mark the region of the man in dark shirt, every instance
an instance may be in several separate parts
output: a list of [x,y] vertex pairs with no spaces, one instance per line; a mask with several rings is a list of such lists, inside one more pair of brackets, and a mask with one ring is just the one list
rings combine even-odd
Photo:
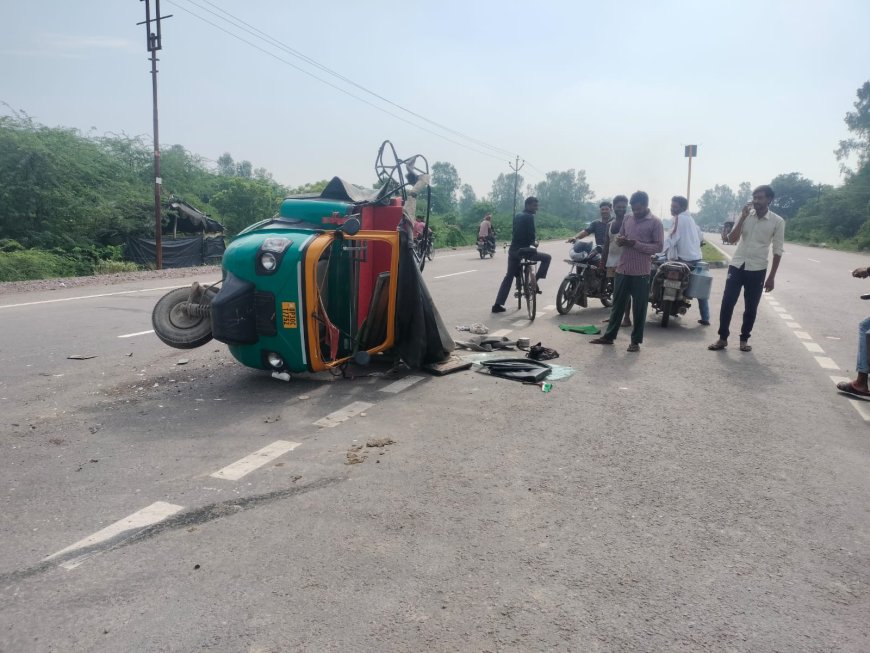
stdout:
[[[520,250],[534,246],[536,241],[536,233],[534,217],[539,205],[537,198],[528,196],[525,201],[523,212],[519,213],[514,217],[512,241],[508,253],[507,271],[499,289],[495,304],[491,307],[492,313],[505,312],[504,304],[509,294],[515,278],[519,272],[521,259]],[[537,274],[537,279],[545,279],[551,260],[550,255],[538,252],[526,254],[526,257],[541,262]]]
[[[574,243],[590,235],[594,235],[595,245],[605,247],[607,230],[612,220],[612,204],[608,201],[602,201],[599,206],[601,218],[592,222],[575,236],[566,242]],[[578,251],[575,246],[575,251]]]

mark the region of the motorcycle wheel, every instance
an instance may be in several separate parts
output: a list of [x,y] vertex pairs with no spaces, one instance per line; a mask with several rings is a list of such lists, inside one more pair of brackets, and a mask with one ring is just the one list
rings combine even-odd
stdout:
[[570,311],[574,304],[573,296],[574,298],[576,280],[567,276],[561,283],[557,292],[556,303],[557,312],[561,315],[565,315]]
[[662,301],[661,311],[662,309],[661,327],[666,328],[668,325],[671,314],[673,307],[673,301],[669,300]]
[[485,258],[485,253],[483,249],[478,249],[480,257],[481,260]]
[[600,298],[601,303],[605,307],[609,308],[613,305],[612,295],[608,294],[601,297]]
[[[190,316],[184,308],[184,304],[188,301],[191,291],[189,287],[175,289],[163,296],[157,303],[152,312],[152,323],[155,333],[160,340],[171,347],[181,349],[192,349],[203,345],[212,340],[212,328],[210,314],[195,316]],[[207,290],[200,299],[200,304],[210,304],[216,294],[216,290]]]

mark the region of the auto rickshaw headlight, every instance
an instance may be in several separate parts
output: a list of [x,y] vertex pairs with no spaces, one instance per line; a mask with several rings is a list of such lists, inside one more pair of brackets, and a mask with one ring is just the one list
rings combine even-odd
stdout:
[[258,249],[256,261],[256,272],[260,275],[269,275],[274,274],[281,264],[283,258],[287,250],[292,244],[292,240],[284,237],[269,237],[264,240]]
[[273,272],[277,267],[278,261],[274,253],[266,251],[268,252],[263,252],[260,256],[260,265],[264,271],[269,272]]
[[282,357],[278,354],[274,352],[269,352],[267,355],[267,361],[270,366],[277,370],[283,369],[284,365],[284,361]]

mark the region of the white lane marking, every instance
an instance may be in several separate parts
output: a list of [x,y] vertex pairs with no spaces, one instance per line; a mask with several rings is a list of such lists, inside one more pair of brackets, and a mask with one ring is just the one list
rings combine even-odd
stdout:
[[826,336],[824,337],[827,339],[837,341],[841,340],[841,338],[840,337]]
[[227,480],[238,480],[253,471],[286,453],[298,447],[301,443],[279,440],[237,461],[210,475],[212,477]]
[[542,308],[545,311],[551,311],[556,309],[556,305],[549,305]]
[[779,316],[784,319],[790,321],[794,319],[790,314],[784,313],[778,313]]
[[119,338],[127,338],[154,333],[154,332],[153,328],[152,330],[148,330],[134,333],[127,334],[116,336]]
[[521,319],[514,322],[512,325],[513,326],[517,328],[528,325],[529,321],[525,319]]
[[441,279],[454,276],[462,275],[475,272],[478,270],[474,269],[470,270],[442,275],[433,277],[433,279]]
[[771,305],[774,311],[778,312],[779,313],[785,313],[786,309],[778,305]]
[[801,342],[806,348],[809,352],[816,353],[825,353],[821,346],[814,342]]
[[794,322],[788,322],[787,321],[786,326],[793,329],[800,329],[801,327],[800,323]]
[[[49,556],[45,560],[50,560],[80,549],[89,548],[112,539],[125,532],[136,530],[158,523],[182,510],[182,506],[175,505],[164,502],[158,501],[73,544]],[[102,551],[99,550],[91,550],[81,556],[65,562],[60,565],[66,569],[71,570],[83,563],[84,561]]]
[[815,359],[820,366],[824,369],[835,370],[839,369],[839,367],[834,360],[828,357],[819,356],[815,356]]
[[[849,397],[844,392],[843,396],[848,398],[848,400],[856,411],[865,421],[870,422],[870,411],[868,411],[868,407],[870,404],[866,401],[859,399]],[[840,382],[850,382],[852,379],[845,377],[830,376],[831,380],[836,384]]]
[[356,401],[343,408],[338,410],[315,422],[314,425],[318,426],[331,428],[363,412],[374,405],[371,403]]
[[499,329],[501,330],[494,331],[491,335],[494,337],[503,337],[508,335],[512,333],[512,329]]
[[805,340],[812,340],[812,338],[809,333],[802,331],[793,331],[794,335],[800,339]]
[[63,298],[22,303],[16,304],[0,305],[0,309],[20,307],[53,303],[105,297],[131,294],[164,290],[169,290],[185,286],[174,285],[174,286],[161,287],[110,293],[104,293],[92,295]]
[[549,313],[542,311],[540,311],[536,313],[536,317],[542,317],[547,315]]
[[413,375],[398,380],[380,389],[381,392],[392,393],[398,393],[410,387],[425,378],[421,376],[413,376]]
[[819,263],[821,261],[812,258],[808,258],[808,260],[815,263]]

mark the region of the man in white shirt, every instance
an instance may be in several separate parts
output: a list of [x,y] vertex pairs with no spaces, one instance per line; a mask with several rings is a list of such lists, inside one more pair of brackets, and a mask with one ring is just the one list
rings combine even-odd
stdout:
[[[671,213],[674,219],[673,224],[664,243],[664,253],[669,260],[676,260],[687,264],[690,268],[694,269],[702,259],[701,247],[702,235],[694,220],[692,214],[688,212],[688,199],[681,196],[673,196],[671,204]],[[698,299],[701,318],[698,322],[705,326],[709,326],[710,322],[709,299]]]
[[[729,243],[740,242],[730,264],[720,311],[719,339],[707,348],[711,350],[721,350],[727,347],[730,323],[734,308],[742,290],[744,294],[745,307],[740,338],[740,350],[747,352],[752,349],[748,342],[757,312],[757,308],[763,291],[770,292],[774,289],[775,276],[783,253],[785,220],[768,209],[774,197],[774,191],[769,185],[762,185],[753,190],[752,203],[745,206],[737,223],[729,235]],[[773,263],[768,274],[768,260],[771,247],[773,251]]]
[[478,239],[484,239],[490,243],[493,248],[495,247],[495,236],[491,221],[492,217],[491,213],[486,213],[479,227]]

